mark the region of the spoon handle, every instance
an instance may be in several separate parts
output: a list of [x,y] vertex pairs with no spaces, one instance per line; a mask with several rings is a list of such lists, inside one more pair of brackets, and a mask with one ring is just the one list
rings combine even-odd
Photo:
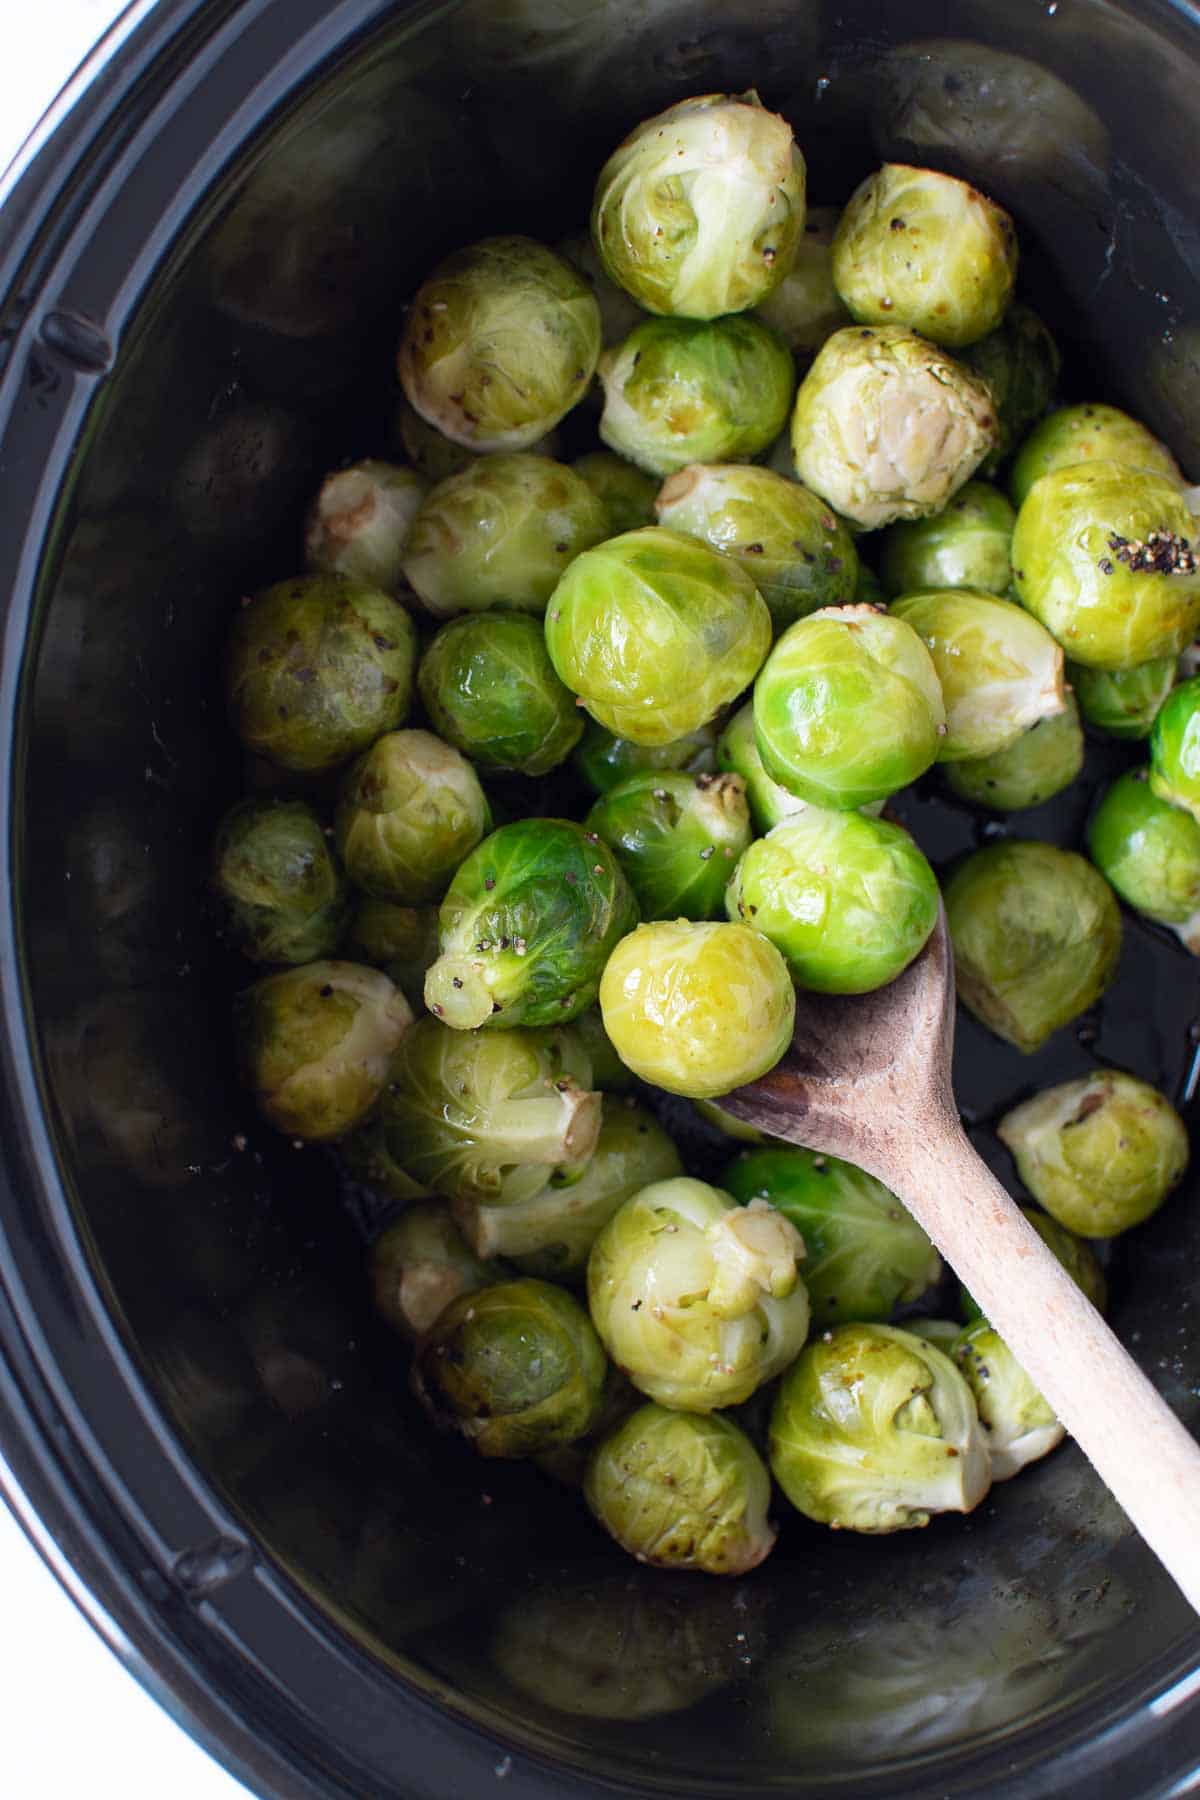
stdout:
[[1200,1611],[1200,1448],[973,1149],[954,1116],[941,1119],[933,1129],[927,1116],[880,1143],[873,1173],[893,1188],[934,1242],[1194,1608]]

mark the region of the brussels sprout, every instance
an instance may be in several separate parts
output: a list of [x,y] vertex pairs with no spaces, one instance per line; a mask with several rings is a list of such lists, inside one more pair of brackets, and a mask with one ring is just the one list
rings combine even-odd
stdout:
[[791,1042],[795,1009],[794,991],[785,961],[773,944],[746,925],[676,921],[643,925],[616,946],[603,973],[599,995],[605,1027],[621,1060],[645,1081],[697,1100],[718,1097],[763,1075],[777,1063]]
[[926,859],[907,831],[887,821],[811,806],[784,821],[750,846],[738,865],[725,897],[729,916],[748,922],[780,950],[798,986],[826,993],[858,994],[872,991],[895,979],[921,951],[937,923],[939,900],[937,881]]
[[556,588],[546,615],[546,643],[557,674],[600,723],[619,736],[650,747],[673,744],[707,723],[754,679],[771,642],[770,612],[752,582],[734,562],[690,538],[657,526],[622,535],[578,557]]
[[407,907],[365,896],[359,903],[351,921],[345,948],[359,960],[381,968],[415,1008],[423,1006],[425,973],[437,954],[437,912],[435,907]]
[[1137,912],[1171,928],[1189,951],[1200,956],[1200,824],[1188,813],[1154,796],[1143,771],[1128,771],[1106,790],[1088,827],[1088,851],[1094,863],[1122,899]]
[[634,1083],[633,1075],[620,1060],[605,1031],[598,1003],[590,1007],[573,1019],[571,1028],[591,1062],[593,1086],[606,1092],[621,1094],[629,1091]]
[[592,1514],[621,1547],[641,1562],[665,1568],[696,1569],[714,1575],[738,1575],[757,1567],[769,1555],[777,1534],[767,1517],[771,1499],[770,1475],[749,1438],[733,1422],[715,1415],[675,1411],[653,1404],[642,1406],[601,1443],[589,1462],[584,1484],[585,1499]]
[[659,524],[698,538],[737,561],[754,582],[770,610],[777,631],[819,608],[849,604],[857,586],[858,558],[849,532],[824,503],[797,483],[761,467],[733,464],[712,466],[690,465],[668,478],[657,497],[656,508]]
[[376,1239],[369,1256],[369,1277],[376,1310],[387,1323],[412,1340],[424,1338],[449,1303],[506,1278],[506,1272],[498,1262],[485,1263],[475,1256],[458,1230],[444,1204],[436,1202],[414,1204]]
[[931,1343],[898,1328],[881,1323],[848,1323],[824,1332],[805,1347],[779,1387],[770,1426],[770,1463],[774,1475],[792,1505],[815,1522],[868,1534],[923,1527],[935,1512],[970,1512],[986,1494],[991,1480],[988,1453],[970,1390],[954,1363]]
[[811,357],[832,333],[851,321],[833,282],[831,248],[841,209],[829,207],[809,208],[792,267],[771,294],[755,308],[759,317],[782,337],[797,357]]
[[[1107,1283],[1102,1269],[1092,1249],[1071,1231],[1045,1213],[1023,1205],[1020,1211],[1093,1306],[1103,1314],[1107,1305]],[[960,1286],[959,1295],[961,1310],[969,1323],[982,1317],[982,1311],[966,1288]]]
[[740,97],[712,94],[687,99],[640,124],[607,160],[597,180],[591,222],[593,239],[609,275],[650,312],[706,321],[754,307],[773,291],[792,266],[806,218],[806,168],[786,120],[765,110],[754,90]]
[[945,701],[947,730],[938,745],[937,760],[947,763],[989,756],[1017,742],[1035,723],[1064,713],[1063,655],[1051,635],[1017,605],[997,597],[960,590],[947,589],[908,596],[892,604],[892,615],[909,623],[930,651]]
[[1016,514],[1003,494],[983,481],[969,481],[942,512],[923,519],[895,523],[883,535],[880,560],[881,583],[889,596],[900,596],[927,590],[966,589],[997,595],[1008,595],[1012,579],[1010,545]]
[[1036,1050],[1056,1030],[1073,1020],[1099,999],[1115,973],[1121,945],[1121,914],[1107,882],[1079,855],[1039,842],[1008,840],[975,851],[955,871],[944,890],[947,920],[954,949],[958,997],[985,1025],[1024,1052]]
[[686,319],[648,319],[600,359],[599,372],[605,395],[599,435],[608,447],[654,475],[667,476],[689,464],[745,461],[766,449],[785,427],[795,388],[794,362],[785,344],[764,325],[749,317],[731,316],[705,323]]
[[587,1435],[599,1411],[607,1368],[601,1344],[584,1309],[564,1288],[526,1277],[460,1295],[443,1310],[419,1348],[413,1368],[413,1387],[435,1421],[458,1430],[483,1457],[522,1458]]
[[1186,810],[1200,820],[1200,676],[1191,676],[1171,692],[1157,714],[1150,736],[1150,789],[1158,798]]
[[457,1032],[426,1016],[406,1035],[390,1069],[380,1115],[390,1156],[414,1181],[457,1202],[514,1204],[543,1190],[557,1168],[573,1167],[579,1172],[596,1148],[601,1120],[601,1097],[591,1090],[592,1076],[588,1055],[570,1030],[514,1030],[499,1034]]
[[749,701],[732,716],[717,742],[716,760],[719,769],[740,775],[745,785],[746,797],[755,831],[763,835],[783,820],[803,810],[807,803],[770,778],[762,762],[755,731],[753,702]]
[[595,793],[604,794],[641,770],[684,770],[693,774],[714,772],[716,729],[712,724],[706,724],[678,739],[663,745],[643,745],[615,736],[595,720],[587,718],[583,737],[573,759],[575,770]]
[[412,1178],[393,1157],[387,1130],[381,1118],[374,1114],[339,1141],[338,1152],[344,1169],[351,1179],[371,1189],[375,1195],[404,1206],[432,1197],[430,1189],[423,1183]]
[[727,1193],[683,1176],[650,1185],[624,1203],[597,1238],[588,1262],[588,1299],[594,1324],[610,1356],[640,1391],[663,1406],[700,1413],[741,1403],[792,1361],[806,1339],[810,1305],[796,1266],[804,1248],[792,1224],[760,1201],[741,1208]]
[[631,463],[609,451],[596,451],[578,458],[572,465],[573,471],[585,481],[604,509],[607,521],[606,537],[655,524],[655,500],[658,489],[655,478],[642,472]]
[[212,880],[231,938],[251,961],[298,964],[332,954],[340,942],[350,907],[348,884],[330,849],[319,821],[312,809],[300,800],[249,800],[236,805],[223,819],[216,835],[212,860]]
[[849,606],[825,609],[791,626],[775,644],[756,682],[753,702],[756,743],[768,776],[813,805],[849,810],[888,796],[915,779],[934,762],[945,721],[942,692],[934,662],[915,630],[907,622],[872,607]]
[[419,693],[432,723],[441,736],[484,770],[516,771],[531,776],[542,775],[565,759],[583,734],[582,714],[550,665],[541,621],[523,615],[471,614],[451,620],[439,630],[424,654],[418,672]]
[[1174,655],[1155,659],[1130,669],[1110,671],[1089,668],[1067,661],[1066,672],[1083,717],[1088,723],[1112,737],[1131,740],[1145,739],[1149,734],[1159,709],[1174,685],[1179,664]]
[[411,525],[428,489],[428,483],[413,469],[369,458],[327,476],[308,514],[305,531],[306,566],[313,571],[347,576],[393,594],[404,586],[402,557]]
[[396,365],[406,397],[417,413],[451,440],[475,451],[526,450],[557,424],[587,392],[601,347],[600,311],[591,289],[569,264],[545,246],[520,235],[487,238],[449,256],[423,282],[409,307]]
[[903,326],[855,327],[836,331],[822,347],[799,388],[792,418],[791,438],[797,478],[848,519],[867,530],[940,511],[969,478],[998,439],[995,409],[986,385],[936,347]]
[[624,875],[606,845],[575,822],[533,818],[499,828],[462,863],[442,903],[439,918],[440,955],[427,974],[425,996],[429,1009],[456,1029],[566,1023],[595,1001],[602,971],[612,949],[637,922],[637,906]]
[[[477,460],[477,453],[451,441],[416,412],[401,391],[393,407],[392,434],[396,444],[410,463],[428,483],[439,483],[465,469]],[[543,450],[540,444],[532,447],[550,456],[553,451]]]
[[915,1318],[906,1318],[903,1322],[903,1329],[948,1354],[963,1329],[957,1321],[933,1317]]
[[705,1122],[727,1137],[740,1142],[756,1145],[765,1145],[776,1141],[770,1135],[743,1121],[724,1109],[715,1102],[707,1100],[696,1100],[691,1103],[695,1110]]
[[416,635],[404,607],[378,590],[344,576],[318,575],[281,582],[257,594],[235,617],[228,647],[226,679],[232,728],[251,752],[287,769],[316,774],[334,768],[404,721],[411,701]]
[[969,1324],[956,1339],[951,1354],[972,1392],[983,1428],[994,1482],[1010,1479],[1024,1467],[1050,1453],[1062,1440],[1066,1433],[1049,1406],[993,1327],[983,1318]]
[[1086,463],[1103,462],[1154,472],[1177,488],[1184,486],[1178,467],[1170,452],[1143,425],[1115,407],[1092,403],[1060,407],[1041,420],[1025,439],[1009,474],[1009,489],[1019,510],[1036,481],[1049,473]]
[[1057,470],[1037,480],[1019,509],[1012,545],[1015,590],[1023,606],[1041,621],[1079,664],[1106,669],[1124,669],[1182,651],[1200,626],[1200,572],[1190,538],[1196,524],[1180,489],[1156,472],[1100,460]]
[[973,344],[999,325],[1011,299],[1018,258],[1016,234],[1010,215],[965,182],[935,170],[888,163],[865,180],[854,192],[840,219],[831,249],[834,286],[855,320],[868,325],[905,324],[937,344],[958,347]]
[[1012,304],[1000,325],[962,353],[962,362],[987,383],[997,410],[1000,438],[996,448],[981,467],[989,475],[1025,437],[1051,404],[1062,363],[1056,342],[1042,321],[1027,305]]
[[948,763],[945,776],[952,791],[964,800],[1001,811],[1017,811],[1037,806],[1064,790],[1075,780],[1083,768],[1084,744],[1075,698],[1068,690],[1064,712],[1039,721],[1008,747],[977,759]]
[[609,1096],[605,1102],[597,1147],[581,1172],[577,1167],[554,1173],[541,1192],[515,1202],[466,1200],[455,1204],[456,1216],[472,1246],[483,1256],[502,1255],[515,1260],[522,1273],[572,1283],[582,1276],[595,1238],[626,1199],[648,1184],[683,1174],[683,1167],[674,1144],[649,1113],[629,1102]]
[[1103,1069],[1043,1091],[1011,1111],[1001,1121],[996,1132],[1012,1153],[1023,1183],[1052,1217],[1065,1227],[1088,1238],[1111,1237],[1149,1219],[1183,1177],[1189,1158],[1188,1136],[1181,1118],[1163,1095],[1147,1083],[1119,1071]]
[[313,1141],[333,1140],[352,1130],[375,1105],[389,1077],[389,1061],[412,1022],[412,1011],[403,996],[381,972],[354,963],[324,960],[265,977],[237,995],[235,1002],[235,1034],[244,1082],[252,1091],[261,1114],[278,1130],[294,1138]]
[[[604,1393],[596,1419],[585,1436],[538,1453],[533,1460],[538,1469],[565,1488],[581,1494],[588,1465],[595,1450],[642,1402],[642,1398],[618,1369],[609,1362],[606,1372]],[[521,1261],[522,1272],[537,1275],[537,1270],[529,1266],[534,1258]]]
[[411,525],[403,561],[404,574],[428,611],[438,617],[497,608],[541,613],[564,570],[578,553],[607,536],[607,513],[586,482],[566,465],[530,453],[484,457],[432,488]]
[[743,781],[737,775],[686,775],[671,771],[644,771],[629,777],[595,803],[584,824],[610,847],[631,885],[643,918],[713,919],[723,916],[725,888],[734,865],[752,839]]
[[791,1221],[805,1244],[804,1277],[815,1326],[888,1319],[895,1307],[917,1300],[941,1276],[942,1264],[928,1237],[885,1185],[848,1161],[783,1145],[743,1152],[724,1171],[721,1184],[741,1203],[764,1199]]
[[566,237],[555,247],[558,255],[571,265],[590,287],[595,297],[600,313],[602,345],[607,347],[622,340],[644,318],[643,310],[631,296],[610,277],[588,231],[582,231]]
[[386,733],[347,771],[341,786],[334,827],[336,845],[352,881],[372,897],[410,905],[439,898],[462,859],[478,844],[492,822],[488,803],[472,767],[460,753],[426,731],[410,730]]

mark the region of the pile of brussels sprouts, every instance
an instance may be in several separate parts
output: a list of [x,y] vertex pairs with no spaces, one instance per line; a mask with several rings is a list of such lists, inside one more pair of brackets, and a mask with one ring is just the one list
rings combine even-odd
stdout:
[[[811,1521],[871,1533],[962,1510],[1060,1441],[1063,1429],[966,1293],[962,1323],[921,1314],[942,1267],[926,1236],[884,1186],[851,1165],[759,1137],[720,1168],[689,1172],[668,1128],[685,1098],[732,1137],[749,1135],[710,1103],[771,1069],[792,1040],[795,987],[853,996],[890,983],[924,947],[937,918],[939,881],[887,802],[932,769],[961,803],[1016,814],[1066,789],[1083,766],[1085,730],[1149,743],[1149,762],[1108,789],[1080,850],[1007,835],[961,860],[943,886],[963,1003],[996,1035],[1029,1052],[1092,1006],[1111,980],[1122,948],[1119,899],[1200,951],[1200,677],[1178,679],[1200,616],[1189,494],[1169,452],[1137,421],[1103,404],[1053,405],[1060,361],[1050,333],[1014,293],[1017,239],[1006,212],[951,175],[890,164],[864,182],[841,213],[805,210],[805,166],[787,125],[751,95],[689,99],[637,128],[600,171],[590,229],[555,248],[515,235],[469,244],[431,272],[412,298],[398,346],[397,462],[370,458],[330,474],[310,508],[304,572],[244,602],[228,641],[229,716],[250,758],[252,791],[219,826],[212,872],[228,938],[266,971],[235,1002],[240,1064],[264,1120],[299,1143],[325,1143],[381,1204],[369,1273],[380,1314],[413,1344],[412,1385],[431,1415],[487,1457],[528,1458],[581,1493],[601,1526],[640,1561],[725,1574],[751,1569],[772,1549],[772,1482]],[[1167,1099],[1133,1075],[1103,1067],[1022,1101],[998,1127],[1035,1202],[1032,1221],[1081,1287],[1102,1305],[1104,1280],[1089,1244],[1146,1220],[1183,1176],[1187,1134]]]

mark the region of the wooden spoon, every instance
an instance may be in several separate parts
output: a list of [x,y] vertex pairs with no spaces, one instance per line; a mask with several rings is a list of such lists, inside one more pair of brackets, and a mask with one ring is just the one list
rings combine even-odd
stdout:
[[793,1048],[769,1075],[722,1098],[722,1108],[773,1136],[850,1160],[878,1178],[899,1196],[948,1261],[1191,1604],[1200,1612],[1200,1448],[972,1148],[960,1124],[950,1081],[955,1005],[952,955],[943,912],[926,949],[894,983],[871,994],[852,998],[798,992]]

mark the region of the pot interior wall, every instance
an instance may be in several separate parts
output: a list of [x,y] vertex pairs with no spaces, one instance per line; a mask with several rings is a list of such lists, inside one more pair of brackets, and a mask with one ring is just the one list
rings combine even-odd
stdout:
[[[659,1577],[625,1563],[588,1524],[577,1501],[526,1468],[488,1465],[429,1433],[406,1395],[405,1352],[371,1320],[361,1269],[370,1202],[339,1187],[331,1159],[277,1141],[251,1117],[229,1071],[228,997],[248,971],[216,946],[203,899],[205,857],[214,822],[248,777],[221,711],[219,653],[240,597],[298,568],[299,519],[321,468],[391,447],[392,357],[403,297],[438,254],[484,231],[523,229],[551,241],[586,218],[591,173],[638,118],[690,93],[754,86],[795,124],[817,202],[837,202],[884,155],[974,177],[1018,216],[1027,291],[1063,340],[1071,395],[1120,399],[1166,435],[1194,478],[1200,476],[1199,30],[1171,11],[1074,0],[1053,4],[849,4],[823,12],[801,0],[472,0],[398,19],[309,87],[246,150],[153,281],[88,422],[46,570],[30,685],[24,896],[29,977],[63,1162],[111,1302],[199,1463],[329,1618],[401,1675],[506,1737],[603,1775],[690,1791],[883,1782],[892,1792],[1003,1737],[1012,1757],[1123,1703],[1147,1674],[1182,1654],[1187,1612],[1071,1447],[994,1494],[975,1516],[885,1541],[832,1536],[789,1518],[772,1563],[742,1583]],[[1130,919],[1120,981],[1096,1014],[1028,1059],[961,1023],[958,1091],[985,1153],[1013,1179],[986,1123],[1017,1096],[1102,1061],[1128,1066],[1188,1100],[1196,1055],[1194,966],[1166,939]],[[1115,1324],[1170,1399],[1194,1423],[1200,1375],[1196,1306],[1200,1227],[1194,1187],[1120,1249],[1113,1271]],[[929,786],[903,802],[907,819],[941,865],[992,832]],[[1077,843],[1091,788],[1130,758],[1094,745],[1083,789],[1020,820],[1018,833]],[[719,1169],[721,1146],[693,1132],[688,1149],[698,1173]]]

